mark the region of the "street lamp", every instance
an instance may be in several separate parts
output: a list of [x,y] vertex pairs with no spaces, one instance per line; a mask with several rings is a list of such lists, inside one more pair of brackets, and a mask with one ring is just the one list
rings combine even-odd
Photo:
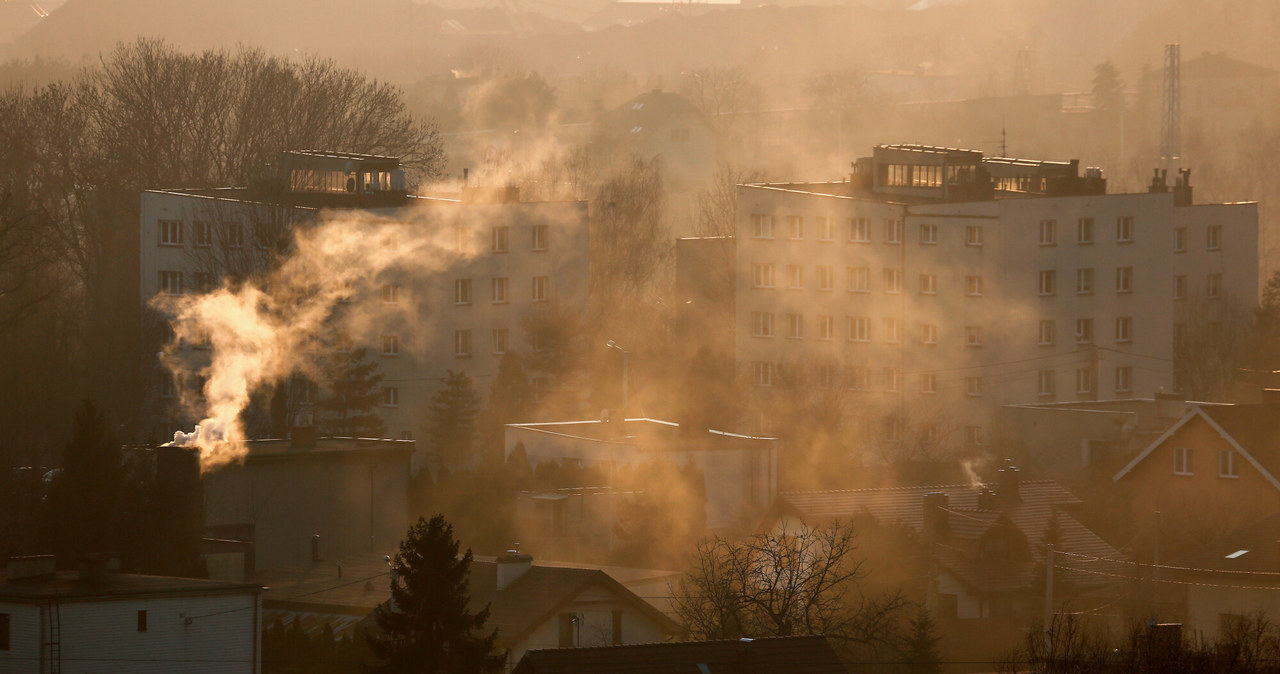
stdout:
[[629,364],[629,352],[624,349],[613,340],[609,340],[606,346],[610,348],[615,349],[622,353],[623,358],[622,377],[622,408],[623,420],[625,420],[626,411],[628,406],[628,386]]

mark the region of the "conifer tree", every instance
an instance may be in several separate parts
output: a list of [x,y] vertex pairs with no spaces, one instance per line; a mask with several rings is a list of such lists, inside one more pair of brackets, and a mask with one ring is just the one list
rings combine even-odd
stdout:
[[452,526],[438,513],[429,520],[421,517],[409,530],[392,565],[391,600],[375,609],[375,619],[383,635],[369,640],[374,652],[382,661],[380,671],[398,673],[405,672],[467,674],[501,671],[506,657],[495,651],[496,629],[485,636],[482,631],[489,616],[489,607],[474,613],[468,608],[471,550],[459,555],[459,542],[454,538]]
[[433,396],[427,411],[426,434],[437,463],[456,468],[466,459],[470,457],[476,429],[479,399],[472,386],[470,378],[465,372],[449,370],[443,380],[444,387]]
[[505,424],[532,420],[530,416],[533,404],[533,391],[525,372],[520,356],[509,350],[499,362],[498,371],[491,388],[486,406],[479,419],[480,447],[486,458],[501,459],[503,447]]
[[320,412],[319,428],[322,434],[331,436],[352,437],[380,437],[386,433],[385,425],[375,410],[382,397],[380,386],[382,374],[376,372],[377,364],[366,360],[367,348],[361,347],[347,352],[337,352],[324,364],[323,372],[330,395],[322,398],[317,405]]
[[910,631],[904,647],[907,670],[913,674],[940,674],[942,657],[938,645],[941,638],[937,633],[935,624],[927,609],[921,605],[915,617],[909,621]]

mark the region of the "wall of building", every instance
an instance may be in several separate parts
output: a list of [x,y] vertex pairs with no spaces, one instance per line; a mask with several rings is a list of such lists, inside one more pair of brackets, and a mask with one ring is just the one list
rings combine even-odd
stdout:
[[[1239,583],[1240,576],[1212,576],[1200,579],[1203,584],[1186,586],[1186,620],[1184,624],[1184,640],[1189,635],[1200,635],[1208,642],[1213,642],[1222,636],[1221,629],[1224,616],[1230,616],[1251,619],[1262,613],[1269,617],[1280,615],[1280,588],[1259,589],[1254,587],[1222,587],[1223,578],[1234,578],[1230,583]],[[1245,585],[1263,585],[1250,579]]]
[[[558,609],[558,614],[577,614],[581,616],[581,630],[576,636],[579,647],[611,645],[613,641],[613,611],[622,611],[622,644],[656,643],[664,641],[669,637],[655,623],[629,603],[621,600],[614,594],[597,585],[585,590],[571,602]],[[554,615],[537,627],[523,640],[511,646],[510,663],[518,663],[526,651],[535,649],[556,648],[560,646],[559,615]]]

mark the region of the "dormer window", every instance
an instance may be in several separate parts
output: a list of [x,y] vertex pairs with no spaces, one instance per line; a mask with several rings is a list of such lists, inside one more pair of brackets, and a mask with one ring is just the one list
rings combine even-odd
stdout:
[[1192,475],[1192,460],[1191,449],[1184,447],[1177,447],[1174,451],[1174,475]]

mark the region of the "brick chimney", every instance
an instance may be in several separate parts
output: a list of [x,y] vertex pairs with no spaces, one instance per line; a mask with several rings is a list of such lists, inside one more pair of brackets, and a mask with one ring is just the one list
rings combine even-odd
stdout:
[[1000,500],[1006,504],[1012,504],[1020,501],[1019,486],[1019,471],[1013,464],[1011,459],[1005,458],[1004,467],[998,471],[998,489],[997,493]]
[[497,590],[502,590],[508,587],[532,568],[532,555],[522,554],[516,549],[508,551],[496,559]]

